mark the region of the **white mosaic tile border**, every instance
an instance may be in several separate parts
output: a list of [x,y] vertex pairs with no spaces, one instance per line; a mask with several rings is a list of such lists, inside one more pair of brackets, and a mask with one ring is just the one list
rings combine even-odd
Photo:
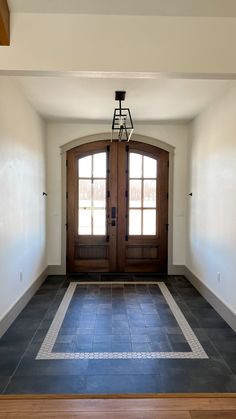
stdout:
[[[98,352],[100,353],[92,352],[71,353],[61,352],[53,352],[53,348],[67,311],[77,285],[98,285],[107,284],[107,282],[71,282],[58,309],[53,321],[43,342],[37,355],[36,359],[40,360],[91,359],[173,359],[207,359],[208,357],[202,346],[193,331],[171,294],[164,282],[148,282],[149,285],[157,285],[160,289],[176,320],[191,349],[191,352]],[[146,282],[125,282],[125,284],[140,285],[147,284]],[[120,282],[111,282],[108,284],[123,284]]]

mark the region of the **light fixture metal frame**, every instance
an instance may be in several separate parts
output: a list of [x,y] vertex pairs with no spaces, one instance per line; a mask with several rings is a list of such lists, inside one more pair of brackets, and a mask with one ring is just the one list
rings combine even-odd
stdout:
[[121,103],[121,102],[125,100],[126,91],[116,91],[115,94],[115,100],[119,100],[119,108],[115,108],[114,111],[113,119],[112,124],[112,129],[111,142],[114,141],[120,141],[118,142],[124,141],[129,142],[131,137],[134,130],[133,123],[131,115],[130,110],[129,108],[122,108]]

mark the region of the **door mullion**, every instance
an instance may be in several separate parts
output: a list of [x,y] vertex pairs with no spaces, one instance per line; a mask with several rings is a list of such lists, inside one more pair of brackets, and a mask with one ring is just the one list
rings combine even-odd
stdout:
[[[109,237],[109,268],[110,272],[115,272],[117,269],[117,224],[118,220],[117,201],[117,143],[113,142],[109,147],[109,151],[108,156],[109,160],[108,165],[109,169],[108,178],[108,187],[109,195],[107,207],[107,213],[108,219],[107,217],[108,223],[107,222],[108,229],[107,233]],[[112,207],[116,207],[116,219],[115,226],[112,226],[111,221],[111,211]]]
[[117,145],[118,150],[117,161],[117,171],[118,193],[118,219],[117,250],[117,272],[125,272],[125,256],[127,243],[125,239],[126,237],[126,219],[127,209],[126,205],[127,200],[126,196],[127,182],[127,175],[128,177],[126,160],[127,158],[126,143],[118,142]]

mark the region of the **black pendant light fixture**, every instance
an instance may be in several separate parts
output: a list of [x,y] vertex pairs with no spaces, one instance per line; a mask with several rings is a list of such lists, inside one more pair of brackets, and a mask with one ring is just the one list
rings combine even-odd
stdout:
[[125,100],[126,92],[127,91],[116,91],[115,94],[115,100],[119,101],[119,108],[115,108],[114,113],[112,124],[112,132],[111,141],[124,141],[128,142],[129,141],[134,130],[131,115],[129,108],[122,108],[121,106],[121,102]]

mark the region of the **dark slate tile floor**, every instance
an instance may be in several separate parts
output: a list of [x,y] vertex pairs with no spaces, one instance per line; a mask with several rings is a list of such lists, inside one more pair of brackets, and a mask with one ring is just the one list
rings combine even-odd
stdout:
[[[158,286],[149,284],[145,285],[122,284],[90,285],[77,287],[71,301],[52,352],[127,352],[184,351],[189,352],[191,349]],[[171,334],[167,331],[171,327]]]
[[[68,286],[68,278],[50,276],[45,282],[16,320],[0,340],[0,392],[5,394],[20,393],[78,393],[82,394],[190,392],[236,392],[236,334],[201,296],[183,276],[175,276],[157,279],[165,282],[206,352],[210,359],[120,359],[49,360],[34,360],[37,354]],[[148,351],[152,335],[158,337],[159,348],[168,343],[170,350],[188,351],[187,344],[178,326],[171,320],[173,316],[169,313],[164,313],[166,302],[160,301],[158,314],[160,322],[158,326],[152,324],[152,312],[141,315],[140,311],[129,313],[127,303],[120,304],[121,295],[129,294],[129,285],[120,286],[120,291],[114,294],[114,303],[111,308],[108,302],[96,298],[98,311],[95,317],[89,303],[80,313],[82,327],[78,327],[76,309],[79,303],[72,299],[71,310],[66,317],[55,345],[59,345],[60,350],[71,351],[71,346],[78,351],[85,351],[81,345],[100,351],[106,351],[116,347],[117,352],[125,349]],[[73,279],[90,281],[105,280],[123,281],[121,276],[87,274]],[[89,336],[84,336],[82,341],[80,332],[85,324],[90,324],[93,317],[100,326],[93,329],[104,333],[93,333]],[[141,284],[135,295],[135,299],[144,299],[143,305],[151,297],[143,292]],[[130,275],[129,280],[152,281],[157,277],[140,275]],[[142,320],[146,325],[149,324],[151,334],[144,334]],[[84,293],[85,301],[89,294],[87,288]],[[130,340],[131,335],[137,336]],[[131,334],[131,328],[136,332]]]

